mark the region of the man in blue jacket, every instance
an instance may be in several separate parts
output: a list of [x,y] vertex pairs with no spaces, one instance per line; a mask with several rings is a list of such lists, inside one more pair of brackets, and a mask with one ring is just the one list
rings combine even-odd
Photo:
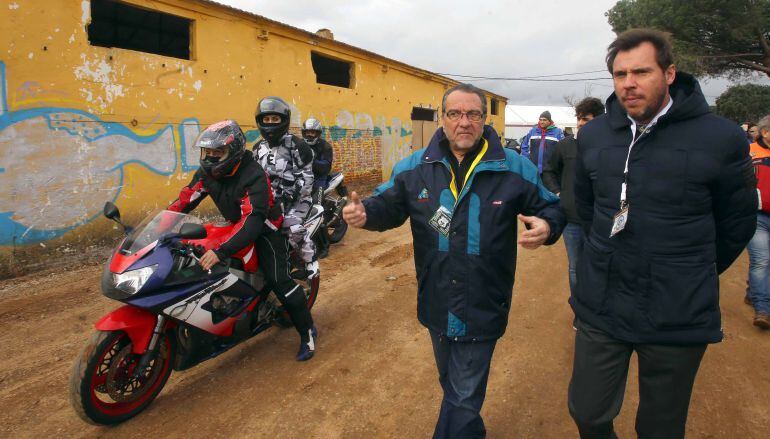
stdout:
[[639,406],[636,419],[637,436],[645,438],[683,438],[693,383],[707,344],[722,341],[718,275],[727,269],[749,242],[756,226],[757,196],[745,135],[734,123],[712,114],[695,78],[675,70],[668,36],[655,30],[636,29],[621,33],[609,47],[606,64],[613,77],[615,93],[607,100],[607,112],[579,130],[575,188],[577,210],[585,224],[587,236],[577,269],[577,284],[570,301],[577,318],[573,373],[567,403],[582,438],[614,438],[613,421],[621,409],[631,353],[637,352],[639,367]]
[[553,123],[550,111],[545,111],[539,117],[538,124],[534,126],[524,138],[521,143],[521,151],[522,155],[529,158],[537,167],[538,173],[542,174],[543,170],[557,143],[564,138],[563,131]]
[[377,188],[373,196],[361,202],[355,192],[342,214],[351,226],[380,231],[398,227],[410,217],[418,285],[418,319],[429,331],[444,396],[434,438],[475,438],[485,436],[484,422],[479,414],[484,399],[490,363],[496,340],[505,332],[511,301],[516,259],[517,215],[527,228],[518,240],[528,250],[556,242],[566,221],[558,206],[558,198],[544,188],[534,165],[514,152],[503,148],[495,131],[484,123],[486,116],[486,98],[482,90],[468,84],[461,84],[447,90],[442,101],[442,123],[427,147],[402,160],[394,167],[390,180]]

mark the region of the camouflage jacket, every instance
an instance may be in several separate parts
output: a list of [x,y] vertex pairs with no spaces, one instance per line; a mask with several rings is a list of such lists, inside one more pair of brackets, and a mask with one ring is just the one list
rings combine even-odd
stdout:
[[303,201],[312,204],[311,199],[314,178],[312,169],[313,159],[312,149],[300,138],[287,133],[282,139],[278,146],[271,146],[264,138],[253,147],[255,158],[265,170],[269,176],[276,199],[282,202],[286,212],[298,203]]

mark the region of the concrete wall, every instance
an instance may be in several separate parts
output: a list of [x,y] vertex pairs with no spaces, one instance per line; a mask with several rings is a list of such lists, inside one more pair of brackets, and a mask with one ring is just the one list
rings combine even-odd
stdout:
[[[132,4],[193,19],[191,61],[121,49],[90,46],[86,29],[91,17],[89,0],[13,0],[0,3],[2,31],[0,37],[0,110],[0,275],[27,260],[37,262],[63,251],[77,251],[107,236],[115,237],[112,224],[100,217],[104,201],[114,201],[129,222],[140,220],[150,209],[166,207],[199,166],[192,143],[201,128],[228,117],[239,121],[251,142],[258,138],[253,115],[257,100],[267,95],[279,95],[291,103],[293,131],[308,117],[317,117],[327,128],[325,135],[335,148],[334,168],[345,172],[352,187],[369,188],[387,178],[394,163],[411,152],[411,110],[413,106],[436,108],[451,81],[377,55],[265,19],[199,1],[166,0],[160,1],[132,0]],[[356,63],[352,89],[317,84],[310,60],[311,50]],[[502,132],[504,124],[502,111],[490,121]],[[501,110],[505,105],[504,98],[497,96]]]

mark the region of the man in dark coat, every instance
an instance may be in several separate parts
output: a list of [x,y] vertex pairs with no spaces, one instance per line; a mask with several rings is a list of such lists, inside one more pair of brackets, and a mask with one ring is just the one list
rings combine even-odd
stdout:
[[[566,136],[556,144],[550,157],[544,168],[542,176],[543,182],[549,190],[559,196],[561,200],[561,206],[567,218],[567,222],[562,235],[567,252],[570,289],[574,293],[576,282],[576,267],[579,256],[582,252],[585,236],[581,222],[577,213],[574,193],[575,163],[577,155],[577,142],[574,136]],[[579,102],[575,107],[578,131],[587,123],[597,116],[604,114],[604,106],[598,98],[588,97]]]
[[585,223],[587,237],[577,270],[577,289],[569,299],[577,318],[574,365],[567,404],[582,438],[615,438],[612,422],[621,409],[630,356],[636,351],[639,364],[639,406],[635,424],[639,438],[683,438],[693,383],[707,344],[722,341],[718,275],[728,268],[746,246],[756,227],[757,194],[745,136],[737,125],[711,113],[696,79],[675,69],[667,35],[654,30],[636,29],[621,33],[608,49],[607,66],[613,77],[615,93],[607,100],[607,113],[583,127],[579,134],[575,189],[578,212]]
[[565,220],[558,206],[558,198],[544,188],[535,167],[529,160],[502,146],[499,138],[492,127],[484,124],[486,116],[486,96],[481,90],[469,84],[462,84],[447,90],[442,101],[442,128],[438,129],[427,148],[417,151],[397,164],[389,181],[378,187],[373,196],[361,202],[353,191],[351,201],[343,210],[344,219],[352,226],[381,231],[401,226],[409,217],[414,241],[414,256],[418,282],[418,319],[428,329],[444,395],[433,438],[475,438],[484,436],[485,428],[480,412],[484,400],[491,359],[497,339],[505,332],[510,308],[516,257],[517,215],[527,228],[518,240],[522,246],[530,250],[557,241]]

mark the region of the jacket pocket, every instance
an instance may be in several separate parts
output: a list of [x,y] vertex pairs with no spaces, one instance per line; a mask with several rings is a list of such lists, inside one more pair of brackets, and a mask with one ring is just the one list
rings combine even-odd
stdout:
[[575,294],[577,300],[583,305],[596,313],[603,314],[606,309],[607,293],[610,275],[610,266],[612,261],[613,253],[612,249],[602,249],[596,246],[591,239],[586,239],[583,252],[579,259],[577,269],[577,284]]
[[651,323],[656,329],[673,328],[704,325],[710,322],[712,313],[718,308],[718,277],[715,264],[703,262],[677,262],[653,259],[650,265],[649,302],[648,316]]

